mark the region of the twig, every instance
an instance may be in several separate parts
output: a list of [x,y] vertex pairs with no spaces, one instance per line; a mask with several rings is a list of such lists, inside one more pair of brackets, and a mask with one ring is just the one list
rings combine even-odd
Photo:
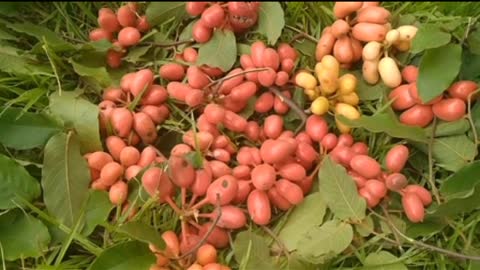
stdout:
[[218,212],[218,214],[211,226],[207,232],[201,240],[196,244],[194,248],[193,247],[190,251],[175,259],[180,260],[184,258],[185,258],[194,253],[206,242],[208,238],[212,233],[219,221],[221,217],[222,213],[220,203],[220,198],[219,194],[216,194],[217,203],[216,204],[216,209]]
[[287,104],[290,108],[290,109],[294,110],[301,119],[301,123],[297,129],[295,130],[295,134],[296,134],[302,129],[306,122],[307,118],[307,117],[303,110],[293,101],[289,98],[285,96],[279,91],[277,87],[273,86],[268,88],[270,89],[269,90],[279,97],[281,101]]
[[289,261],[290,259],[290,255],[287,248],[286,247],[282,241],[276,236],[274,232],[267,227],[265,226],[261,226],[264,231],[271,237],[276,241],[279,246],[282,252],[286,256]]
[[[390,228],[390,230],[393,225],[393,222],[391,221],[390,216],[388,212],[383,203],[380,205],[384,214],[386,218],[387,224]],[[401,243],[399,237],[396,233],[396,232],[392,230],[392,232],[394,236],[396,242],[402,252],[403,252],[403,250],[401,246]]]
[[433,174],[433,165],[432,150],[435,137],[435,133],[437,124],[437,121],[436,116],[433,121],[432,131],[431,136],[428,143],[428,153],[429,175],[428,179],[429,183],[431,186],[432,192],[438,204],[442,203],[440,202],[440,196],[437,188],[436,187]]
[[472,96],[480,91],[480,89],[478,89],[468,95],[467,102],[467,117],[472,129],[472,132],[474,137],[475,149],[477,149],[478,143],[478,136],[474,121],[473,120],[471,113],[471,100]]
[[245,70],[244,71],[229,75],[228,75],[217,80],[214,80],[204,87],[204,89],[207,89],[213,86],[214,85],[218,84],[215,93],[220,88],[224,81],[249,73],[265,71],[270,70],[270,68],[255,68],[251,69]]
[[150,42],[144,44],[155,46],[153,47],[172,47],[185,44],[193,43],[195,41],[192,39],[188,39],[190,40],[182,40],[170,43],[160,43]]
[[[285,29],[286,28],[290,30],[298,33],[299,34],[296,36],[300,35],[316,43],[319,41],[314,37],[303,31],[299,29],[289,25],[285,25]],[[293,42],[295,39],[291,41]]]

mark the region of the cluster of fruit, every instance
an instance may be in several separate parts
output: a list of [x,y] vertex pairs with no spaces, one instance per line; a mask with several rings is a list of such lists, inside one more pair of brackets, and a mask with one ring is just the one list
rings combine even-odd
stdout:
[[[423,127],[429,125],[433,120],[435,116],[441,120],[450,122],[461,119],[466,113],[469,96],[478,89],[478,84],[473,81],[464,80],[453,83],[446,91],[433,99],[427,102],[422,101],[419,96],[417,86],[418,68],[411,65],[404,68],[401,76],[406,83],[399,86],[392,90],[389,95],[389,99],[393,100],[392,107],[396,111],[404,111],[400,114],[399,121],[407,125]],[[473,96],[469,98],[473,101]]]
[[204,43],[209,41],[213,34],[213,30],[217,28],[221,28],[233,30],[236,33],[240,33],[244,32],[256,24],[258,19],[258,10],[261,2],[228,2],[224,3],[220,2],[186,2],[186,10],[189,15],[194,16],[201,16],[199,20],[194,25],[192,31],[192,35],[195,41],[199,43]]
[[410,49],[412,40],[415,36],[418,29],[414,26],[410,25],[404,25],[387,32],[385,39],[382,43],[375,41],[368,42],[364,47],[362,53],[363,63],[362,72],[364,80],[371,84],[376,84],[379,80],[381,78],[384,84],[390,88],[394,88],[400,85],[402,81],[401,74],[398,66],[394,59],[388,55],[396,52],[392,49],[392,45],[397,51],[404,52]]
[[334,55],[341,64],[343,68],[350,68],[356,62],[361,60],[362,48],[362,42],[379,41],[383,41],[390,27],[389,21],[390,17],[390,12],[384,8],[379,6],[379,2],[335,2],[334,9],[334,15],[337,19],[331,26],[325,28],[319,41],[316,48],[316,58],[318,62],[326,55]]
[[[356,92],[357,84],[357,80],[355,76],[347,73],[339,77],[340,69],[340,65],[336,58],[330,55],[326,55],[315,65],[315,73],[316,77],[307,71],[299,71],[295,77],[295,83],[302,88],[312,102],[310,108],[311,112],[316,115],[323,115],[327,113],[329,109],[334,108],[334,115],[341,114],[350,119],[356,119],[360,117],[360,113],[356,107],[359,102],[359,97]],[[337,120],[336,123],[339,130],[343,133],[349,133],[351,128]]]
[[128,73],[123,76],[121,80],[120,87],[111,87],[104,90],[103,97],[103,101],[99,104],[100,112],[100,120],[102,133],[109,135],[114,134],[126,140],[129,145],[136,145],[141,141],[147,144],[153,143],[157,137],[157,126],[163,123],[170,116],[170,109],[164,104],[168,98],[167,90],[162,86],[157,84],[153,84],[154,79],[154,75],[152,71],[148,69],[143,69],[136,72]]
[[425,214],[424,207],[429,205],[433,200],[428,190],[421,186],[417,185],[409,185],[406,176],[401,173],[407,161],[409,155],[409,151],[407,147],[403,145],[398,145],[389,150],[385,158],[385,163],[386,171],[382,170],[380,163],[368,155],[368,146],[362,142],[355,142],[352,136],[348,134],[343,134],[337,137],[334,133],[329,133],[324,135],[320,143],[323,150],[327,152],[334,161],[346,168],[348,173],[355,182],[359,195],[366,200],[368,207],[374,207],[378,205],[383,198],[387,196],[388,190],[399,193],[402,197],[403,207],[408,219],[412,222],[422,222]]
[[151,266],[149,270],[170,270],[169,266],[173,265],[182,267],[182,269],[193,270],[230,270],[230,268],[217,262],[217,251],[215,247],[209,244],[203,244],[196,250],[194,259],[190,258],[180,258],[180,253],[185,253],[195,247],[186,245],[185,241],[180,241],[174,231],[166,231],[161,235],[166,244],[164,251],[159,249],[152,244],[149,245],[150,250],[156,255],[156,264]]
[[118,9],[116,14],[109,8],[101,8],[98,13],[98,23],[99,27],[91,31],[89,35],[90,40],[97,41],[105,39],[113,43],[114,48],[108,50],[107,55],[107,64],[112,68],[119,68],[122,62],[122,57],[126,54],[127,48],[139,44],[142,34],[150,29],[146,16],[139,16],[137,12],[138,7],[134,1],[122,6]]

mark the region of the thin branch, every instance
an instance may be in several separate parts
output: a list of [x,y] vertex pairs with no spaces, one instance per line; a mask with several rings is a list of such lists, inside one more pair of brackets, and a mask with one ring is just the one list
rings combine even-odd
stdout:
[[204,236],[191,250],[176,259],[180,260],[189,256],[196,252],[207,240],[208,238],[212,233],[219,221],[221,217],[222,213],[220,203],[220,197],[218,193],[217,196],[216,211],[218,211],[218,214],[211,226],[207,232]]
[[432,131],[431,136],[428,143],[428,161],[429,175],[428,180],[432,190],[434,197],[438,204],[441,204],[439,192],[435,184],[433,173],[433,164],[432,151],[433,145],[435,138],[435,134],[437,123],[437,121],[436,116],[433,121]]
[[217,89],[220,88],[224,81],[249,73],[265,71],[270,70],[270,68],[253,68],[255,69],[250,69],[242,71],[234,74],[228,75],[217,80],[213,81],[204,87],[204,89],[207,89],[217,84]]
[[302,122],[301,123],[297,128],[295,132],[296,135],[304,126],[306,122],[307,118],[307,116],[303,110],[293,101],[289,98],[284,95],[279,91],[277,87],[273,86],[268,89],[281,99],[281,101],[287,104],[290,108],[291,109],[296,112],[299,117],[300,117]]
[[262,228],[269,236],[273,238],[280,248],[282,252],[286,256],[289,261],[290,259],[290,255],[288,251],[288,250],[284,244],[275,234],[272,230],[265,226],[261,226]]
[[467,104],[467,118],[471,126],[473,135],[474,137],[475,149],[477,149],[478,143],[478,134],[476,129],[475,124],[472,117],[471,110],[471,102],[472,96],[480,91],[480,89],[478,89],[468,95]]
[[[299,29],[289,25],[285,25],[285,29],[286,28],[290,30],[298,33],[297,37],[298,35],[302,36],[309,40],[314,42],[316,43],[319,41],[316,38],[303,31]],[[296,37],[292,42],[296,39],[299,39]]]

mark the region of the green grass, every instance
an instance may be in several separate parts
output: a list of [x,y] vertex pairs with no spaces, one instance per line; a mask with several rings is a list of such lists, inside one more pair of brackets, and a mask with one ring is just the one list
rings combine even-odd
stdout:
[[[85,2],[66,2],[44,3],[37,2],[29,4],[13,3],[0,5],[0,30],[14,35],[14,39],[4,39],[0,34],[0,53],[4,52],[13,59],[31,65],[33,72],[19,72],[20,67],[3,63],[0,57],[0,108],[18,107],[31,112],[39,112],[47,109],[49,95],[58,90],[60,85],[63,91],[71,91],[78,87],[85,88],[88,97],[95,102],[99,100],[102,87],[76,74],[68,60],[77,56],[75,51],[55,52],[47,46],[46,50],[42,49],[42,43],[32,36],[14,33],[7,25],[14,23],[30,23],[47,27],[72,44],[83,44],[87,42],[89,31],[96,26],[97,10],[103,6],[118,7],[121,3]],[[446,256],[438,252],[410,244],[396,245],[394,236],[390,234],[367,240],[360,238],[353,240],[356,245],[318,269],[351,268],[360,267],[369,253],[381,250],[387,250],[402,259],[409,269],[480,269],[480,263]],[[456,24],[460,30],[454,34],[457,40],[462,40],[467,26],[477,21],[480,13],[480,2],[386,2],[384,6],[390,10],[398,22],[398,15],[404,16],[408,14],[421,22]],[[480,254],[480,212],[477,211],[450,221],[448,225],[441,230],[415,239],[429,245],[466,254]],[[332,13],[333,3],[319,2],[288,2],[283,4],[286,24],[308,34],[315,39],[319,38],[322,30],[333,22]],[[5,263],[4,269],[85,269],[95,257],[74,241],[70,244],[58,268],[53,267],[57,255],[64,243],[60,241],[51,245],[49,251],[37,259],[26,259]],[[162,206],[149,206],[138,219],[152,223],[158,231],[179,230],[179,220],[170,208]],[[356,138],[368,142],[370,153],[377,157],[383,157],[388,149],[400,140],[395,140],[383,133],[373,134],[358,130],[354,134]],[[41,178],[41,171],[34,165],[41,164],[43,150],[25,151],[13,151],[2,146],[0,152],[7,155],[26,162],[28,171],[37,178]],[[103,248],[119,240],[117,236],[106,230],[98,230],[87,240]],[[167,23],[158,28],[168,40],[176,40],[182,29],[173,23]],[[172,57],[172,49],[158,49],[158,54],[165,57],[143,61],[137,65],[158,66],[157,61]],[[177,112],[175,118],[167,126],[175,130],[188,130],[188,125]],[[411,170],[411,176],[419,181],[426,182],[428,171]],[[294,30],[284,29],[281,41],[288,42],[299,33]],[[235,265],[231,251],[227,250],[221,252],[220,260]],[[313,68],[316,59],[303,57],[299,65]],[[436,167],[435,175],[439,183],[450,174]],[[249,34],[244,37],[245,44],[262,37],[255,34]],[[367,114],[373,113],[378,104],[362,107]],[[51,233],[54,240],[59,232],[51,223]],[[43,203],[37,202],[35,206],[43,210]],[[426,155],[419,153],[419,159],[425,159]],[[390,209],[400,209],[398,205],[393,205]],[[384,215],[377,209],[378,215]],[[29,213],[32,209],[25,208]],[[21,9],[16,7],[23,5]]]

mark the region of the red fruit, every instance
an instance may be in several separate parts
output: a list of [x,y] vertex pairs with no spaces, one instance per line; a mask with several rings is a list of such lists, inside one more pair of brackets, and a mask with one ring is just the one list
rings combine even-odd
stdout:
[[207,27],[212,28],[220,27],[223,24],[225,16],[225,13],[222,7],[218,4],[213,4],[204,11],[203,12],[201,16],[201,20],[203,24]]
[[129,47],[138,44],[141,38],[141,34],[140,34],[139,30],[133,27],[124,27],[118,34],[118,40],[119,44],[123,47]]

